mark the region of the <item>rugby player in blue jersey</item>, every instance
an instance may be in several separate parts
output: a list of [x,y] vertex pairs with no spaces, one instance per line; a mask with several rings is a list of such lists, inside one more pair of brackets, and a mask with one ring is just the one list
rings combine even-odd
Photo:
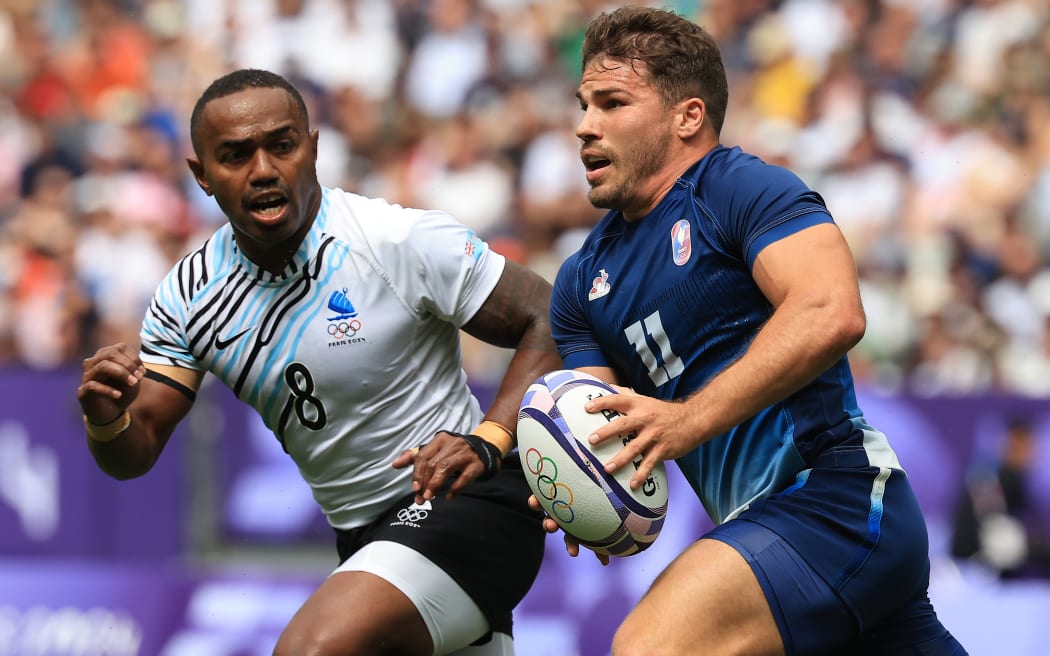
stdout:
[[[145,474],[158,458],[177,423],[188,414],[205,374],[212,373],[258,413],[299,469],[336,534],[340,563],[294,616],[276,644],[275,656],[409,655],[504,656],[513,655],[512,612],[538,573],[545,541],[541,515],[527,508],[528,488],[512,449],[518,403],[531,380],[560,365],[548,326],[550,285],[534,272],[503,257],[462,224],[443,212],[412,209],[320,185],[316,172],[318,132],[311,129],[303,97],[286,79],[264,70],[238,70],[216,80],[201,95],[190,121],[195,156],[188,163],[197,183],[223,210],[230,221],[176,264],[160,284],[143,321],[140,346],[108,345],[86,360],[79,396],[90,450],[101,469],[120,480]],[[460,330],[514,352],[492,405],[484,412],[467,384],[461,361]]]
[[632,431],[638,435],[607,464],[607,471],[638,465],[631,486],[638,487],[658,462],[674,459],[717,526],[670,563],[621,625],[612,643],[614,656],[762,654],[936,655],[966,653],[938,619],[928,598],[929,562],[926,526],[907,477],[885,435],[867,422],[858,407],[846,354],[864,334],[865,321],[852,254],[819,195],[788,171],[718,141],[729,94],[719,47],[703,29],[671,11],[626,7],[598,16],[586,30],[578,95],[583,114],[577,129],[592,205],[610,210],[558,272],[552,300],[552,331],[565,364],[626,387],[623,393],[591,401],[588,410],[615,410],[623,415],[589,438],[595,443]]

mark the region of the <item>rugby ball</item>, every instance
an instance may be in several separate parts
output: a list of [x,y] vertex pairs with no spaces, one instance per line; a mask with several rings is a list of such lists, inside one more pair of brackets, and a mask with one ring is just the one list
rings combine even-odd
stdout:
[[518,448],[527,482],[543,509],[566,532],[596,553],[614,556],[626,556],[640,552],[652,544],[662,529],[668,502],[666,469],[662,461],[642,486],[632,491],[628,482],[638,465],[623,467],[611,475],[605,472],[604,465],[634,437],[634,433],[620,435],[594,446],[587,443],[587,435],[621,415],[617,412],[589,413],[584,409],[585,402],[598,396],[618,393],[614,388],[594,376],[573,370],[557,370],[540,377],[528,388],[520,406],[517,425]]

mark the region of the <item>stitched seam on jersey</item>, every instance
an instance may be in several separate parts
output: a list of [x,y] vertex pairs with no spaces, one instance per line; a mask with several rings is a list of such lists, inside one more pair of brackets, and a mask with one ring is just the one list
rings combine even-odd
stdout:
[[809,207],[796,210],[780,217],[769,222],[751,236],[743,246],[742,254],[748,253],[750,249],[756,241],[771,230],[780,226],[798,217],[814,213],[826,213],[830,219],[830,214],[826,209],[818,207]]

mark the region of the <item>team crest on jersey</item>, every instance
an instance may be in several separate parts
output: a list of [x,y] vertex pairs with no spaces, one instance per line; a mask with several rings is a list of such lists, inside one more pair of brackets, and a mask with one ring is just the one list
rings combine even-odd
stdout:
[[681,266],[685,264],[689,261],[692,250],[691,242],[690,225],[686,219],[682,219],[675,223],[671,230],[671,240],[673,260],[677,266]]
[[593,279],[591,288],[588,295],[588,300],[593,301],[606,295],[611,291],[611,286],[608,281],[609,276],[605,269],[601,269],[598,276]]
[[336,316],[330,317],[330,321],[341,320],[358,316],[355,308],[347,295],[348,289],[344,288],[340,290],[333,291],[328,301],[328,309],[336,313]]
[[328,318],[327,331],[329,338],[328,344],[329,348],[364,342],[365,338],[359,335],[363,324],[358,317],[358,312],[348,297],[348,288],[333,291],[327,303],[327,308],[336,314]]

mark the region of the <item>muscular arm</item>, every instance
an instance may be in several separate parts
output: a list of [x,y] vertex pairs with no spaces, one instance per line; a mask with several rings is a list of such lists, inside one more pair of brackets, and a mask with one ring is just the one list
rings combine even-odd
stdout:
[[[129,479],[143,475],[152,468],[179,421],[187,414],[194,401],[171,385],[145,377],[145,368],[134,351],[125,344],[103,347],[83,364],[84,374],[76,394],[84,414],[92,424],[108,424],[126,409],[130,413],[131,421],[127,428],[113,439],[104,442],[87,435],[88,447],[100,469],[116,479]],[[200,374],[171,367],[154,367],[155,371],[193,390],[200,384]]]
[[528,268],[508,260],[500,280],[478,312],[463,328],[469,334],[488,343],[515,351],[485,419],[497,422],[513,430],[522,398],[529,385],[541,375],[561,367],[561,361],[550,333],[549,312],[551,286],[546,280]]
[[862,338],[866,326],[853,257],[839,229],[833,224],[818,224],[765,247],[753,266],[754,279],[776,310],[758,333],[745,353],[706,385],[684,401],[671,403],[633,394],[609,395],[588,403],[588,411],[611,408],[626,415],[598,431],[598,441],[624,431],[638,431],[638,438],[629,443],[606,467],[612,472],[644,453],[644,462],[632,479],[632,487],[642,483],[658,462],[678,457],[755,415],[758,411],[788,397],[828,369]]
[[776,309],[771,318],[759,332],[743,356],[685,402],[699,412],[701,442],[722,433],[752,416],[762,409],[789,396],[827,370],[862,338],[866,325],[852,253],[838,228],[832,224],[820,224],[774,243],[762,251],[753,267],[753,278]]
[[[513,446],[512,439],[522,398],[529,385],[542,374],[559,368],[562,364],[551,336],[549,322],[550,284],[537,274],[524,266],[508,261],[498,283],[474,317],[462,327],[467,333],[490,344],[515,350],[492,404],[485,416],[486,422],[495,422],[508,429],[512,435],[507,435],[500,429],[493,428],[495,435],[481,435],[484,424],[475,432],[505,455]],[[484,467],[467,442],[440,431],[429,443],[417,452],[410,450],[401,454],[393,463],[393,467],[404,467],[414,463],[412,487],[418,504],[433,497],[454,471],[458,472],[448,490],[448,498],[452,498],[484,471]]]

